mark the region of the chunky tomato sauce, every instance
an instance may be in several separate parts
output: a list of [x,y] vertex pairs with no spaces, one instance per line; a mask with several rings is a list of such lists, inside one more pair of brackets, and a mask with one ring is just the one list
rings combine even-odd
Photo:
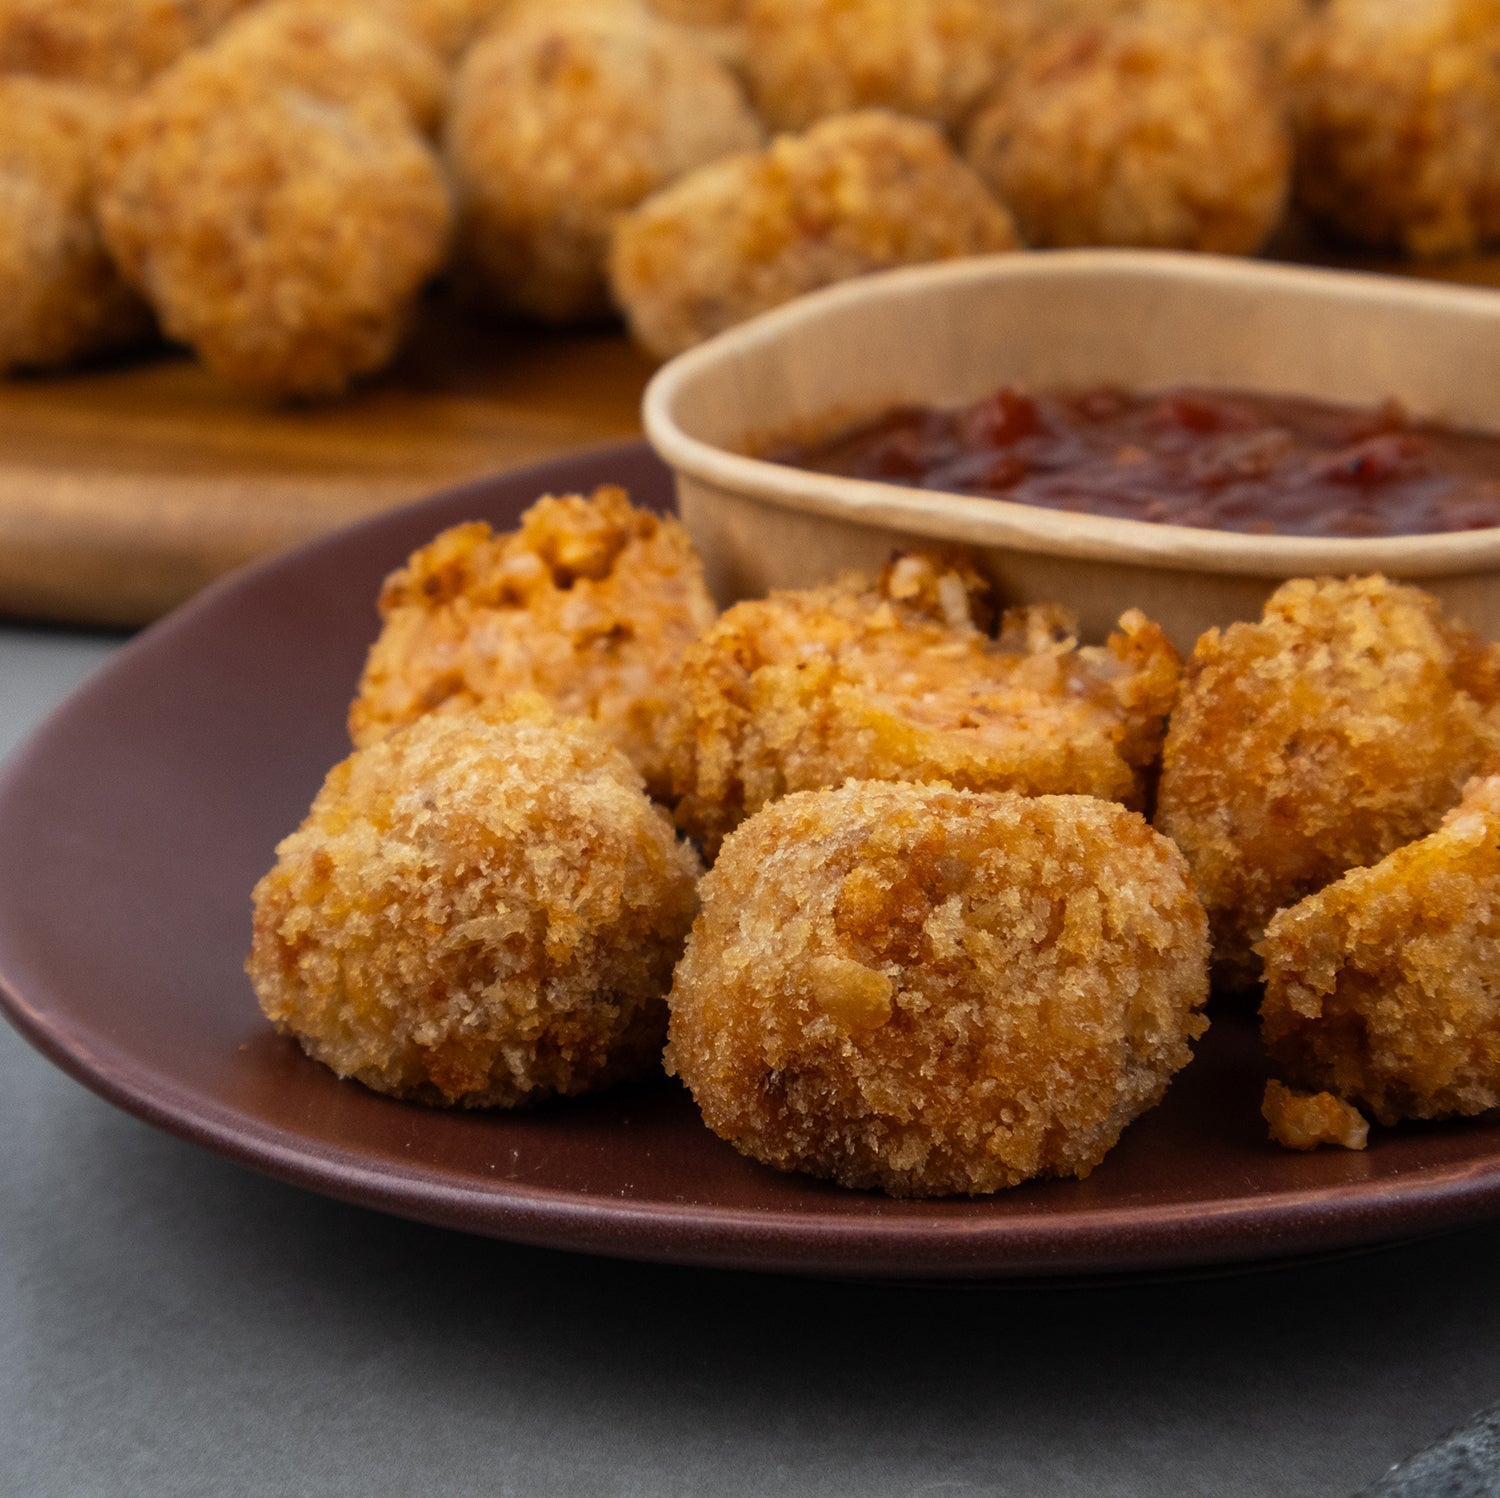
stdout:
[[777,462],[811,470],[1091,514],[1246,533],[1333,537],[1371,537],[1459,531],[1500,525],[1500,437],[1410,421],[1397,405],[1360,409],[1298,398],[1186,387],[1148,394],[1103,387],[1030,393],[1012,387],[957,410],[904,405],[816,444],[780,444],[761,454]]

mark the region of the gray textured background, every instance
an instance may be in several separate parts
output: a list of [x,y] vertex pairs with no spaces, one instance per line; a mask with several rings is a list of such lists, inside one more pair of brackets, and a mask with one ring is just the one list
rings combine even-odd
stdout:
[[[497,1495],[958,1494],[1070,1495],[1346,1495],[1500,1394],[1500,1225],[1295,1270],[1102,1288],[895,1288],[825,1284],[629,1265],[521,1249],[400,1222],[280,1186],[146,1128],[69,1082],[0,1025],[0,1492],[30,1495]],[[0,754],[112,648],[105,638],[0,628]]]

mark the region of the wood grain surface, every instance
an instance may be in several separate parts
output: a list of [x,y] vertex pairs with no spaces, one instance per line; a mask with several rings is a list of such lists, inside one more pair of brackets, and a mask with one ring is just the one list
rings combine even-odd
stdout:
[[395,368],[342,403],[293,409],[259,404],[230,389],[185,355],[166,351],[86,372],[0,382],[0,613],[84,624],[132,626],[156,617],[226,570],[353,519],[462,481],[583,446],[637,435],[639,397],[653,366],[615,331],[572,334],[529,332],[492,325],[437,307],[426,318]]
[[[339,404],[297,408],[260,405],[227,387],[184,354],[166,351],[86,372],[0,382],[0,614],[93,625],[134,626],[155,618],[233,566],[365,515],[466,480],[583,446],[638,435],[638,402],[653,365],[613,329],[563,335],[495,325],[440,304],[429,308],[410,346],[392,370]],[[1420,267],[1327,254],[1304,242],[1284,244],[1276,257],[1415,275],[1500,287],[1500,255]]]

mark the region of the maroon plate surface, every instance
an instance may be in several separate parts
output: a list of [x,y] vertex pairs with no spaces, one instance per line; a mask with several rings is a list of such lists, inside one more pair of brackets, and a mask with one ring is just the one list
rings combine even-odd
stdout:
[[622,480],[640,500],[670,506],[669,477],[641,444],[543,464],[386,515],[226,580],[134,641],[56,712],[11,762],[0,786],[0,997],[19,1030],[71,1075],[138,1117],[286,1181],[412,1218],[528,1243],[653,1260],[840,1275],[939,1277],[1101,1273],[1283,1258],[1459,1225],[1500,1213],[1500,1123],[1376,1131],[1368,1152],[1294,1155],[1267,1144],[1257,1109],[1263,1073],[1249,1025],[1220,1020],[1159,1108],[1141,1120],[1087,1182],[1040,1182],[987,1200],[903,1203],[777,1173],[742,1158],[707,1132],[685,1092],[668,1082],[518,1113],[443,1113],[391,1101],[335,1078],[267,1028],[243,974],[252,883],[272,863],[274,843],[298,823],[326,769],[346,752],[343,716],[376,621],[372,603],[383,575],[443,525],[478,516],[506,526],[540,493]]

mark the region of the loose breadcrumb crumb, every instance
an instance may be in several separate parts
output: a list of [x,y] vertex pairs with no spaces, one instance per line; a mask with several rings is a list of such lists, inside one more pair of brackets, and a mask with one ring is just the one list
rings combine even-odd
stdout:
[[551,1094],[574,1094],[647,1072],[658,1062],[666,1019],[664,992],[696,908],[697,860],[645,796],[638,775],[592,724],[554,720],[540,699],[519,698],[505,710],[429,717],[353,755],[332,770],[302,827],[278,846],[276,865],[255,888],[254,938],[247,968],[266,1016],[333,1071],[384,1092],[428,1103],[507,1107]]
[[1262,620],[1208,631],[1194,646],[1165,743],[1155,824],[1183,848],[1214,929],[1215,963],[1224,982],[1242,986],[1257,981],[1260,967],[1251,950],[1272,915],[1355,867],[1366,865],[1433,829],[1458,799],[1466,780],[1500,751],[1500,650],[1444,616],[1436,599],[1419,589],[1372,578],[1297,580],[1284,584],[1267,602]]
[[846,779],[941,780],[972,789],[1086,793],[1140,805],[1177,687],[1179,660],[1160,628],[1136,611],[1127,613],[1105,647],[1079,647],[1072,617],[1053,605],[1010,611],[996,640],[983,630],[986,587],[964,560],[914,554],[898,557],[876,580],[853,573],[825,587],[780,593],[733,606],[686,656],[672,770],[680,823],[710,853],[742,818],[790,791],[835,787]]
[[691,1090],[710,1129],[756,1160],[902,1196],[988,1193],[1039,1175],[1086,1177],[1130,1122],[1159,1100],[1207,1024],[1198,1012],[1207,994],[1207,926],[1178,851],[1133,812],[1092,798],[976,794],[941,785],[851,782],[840,789],[789,795],[735,831],[702,884],[703,908],[673,979],[668,1066]]
[[1479,1114],[1500,1107],[1500,774],[1473,781],[1437,831],[1392,853],[1373,867],[1357,869],[1273,918],[1258,949],[1265,961],[1266,989],[1261,1011],[1262,1033],[1271,1057],[1295,1085],[1330,1090],[1359,1105],[1379,1122]]
[[639,769],[656,795],[668,795],[666,721],[675,709],[682,653],[716,615],[696,552],[680,523],[633,507],[623,489],[605,485],[589,495],[546,496],[524,513],[517,531],[500,535],[478,522],[445,531],[387,579],[379,601],[384,628],[372,647],[348,721],[353,743],[366,745],[424,713],[463,709],[522,689],[539,692],[566,714],[593,718]]
[[1294,1092],[1278,1081],[1271,1080],[1266,1083],[1261,1112],[1266,1121],[1273,1141],[1288,1149],[1309,1151],[1326,1144],[1356,1151],[1366,1149],[1369,1125],[1356,1108],[1329,1092],[1307,1093]]

